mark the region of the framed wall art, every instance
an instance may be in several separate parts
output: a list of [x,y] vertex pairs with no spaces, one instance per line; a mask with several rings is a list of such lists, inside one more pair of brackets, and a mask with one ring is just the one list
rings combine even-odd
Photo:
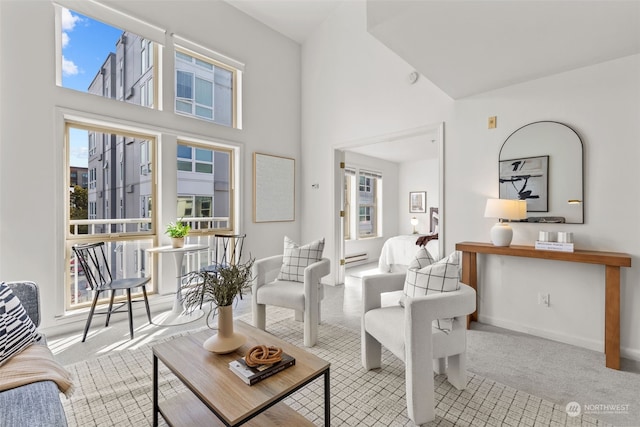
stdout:
[[262,222],[295,221],[295,160],[290,158],[254,152],[253,157],[253,218],[255,223]]
[[410,213],[426,213],[426,191],[420,192],[410,192]]

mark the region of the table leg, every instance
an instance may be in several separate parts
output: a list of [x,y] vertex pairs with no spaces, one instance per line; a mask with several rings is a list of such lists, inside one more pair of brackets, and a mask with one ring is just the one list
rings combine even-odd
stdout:
[[[477,292],[477,252],[466,252],[466,251],[462,253],[462,276],[461,281],[466,284],[472,288]],[[477,300],[476,302],[476,310],[471,314],[467,318],[467,329],[470,329],[470,322],[478,320]]]
[[606,365],[608,368],[620,370],[620,267],[614,266],[606,265],[605,270],[605,349]]
[[181,270],[184,256],[184,252],[180,251],[175,251],[174,256],[177,279],[176,297],[174,303],[172,311],[177,314],[182,313],[184,309],[183,306],[182,290],[181,281]]
[[158,360],[156,355],[154,353],[153,358],[153,427],[158,427],[158,413],[159,409],[158,404]]
[[330,426],[330,382],[329,384],[330,378],[330,373],[328,368],[324,374],[324,380],[325,406],[324,410],[325,414],[324,413],[325,419],[325,426],[328,427]]

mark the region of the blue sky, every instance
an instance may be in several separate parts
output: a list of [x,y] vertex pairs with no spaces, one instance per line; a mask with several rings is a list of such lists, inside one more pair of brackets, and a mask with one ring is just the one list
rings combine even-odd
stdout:
[[[63,87],[74,89],[85,93],[110,52],[115,52],[116,42],[123,31],[72,11],[64,9],[62,13],[62,38],[63,46],[62,83]],[[88,150],[87,143],[87,131],[72,130],[70,137],[70,166],[86,167]]]

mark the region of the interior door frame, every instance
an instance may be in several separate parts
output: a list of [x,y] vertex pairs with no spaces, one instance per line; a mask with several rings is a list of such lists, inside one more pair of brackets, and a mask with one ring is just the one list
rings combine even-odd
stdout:
[[344,284],[345,274],[345,265],[340,262],[345,256],[345,242],[343,236],[343,218],[340,214],[344,207],[344,169],[339,166],[345,160],[345,152],[352,148],[393,140],[398,140],[423,134],[436,134],[438,147],[439,211],[439,232],[438,237],[440,258],[444,257],[445,247],[445,232],[446,223],[445,219],[444,179],[444,147],[445,131],[444,122],[438,122],[433,124],[402,130],[397,132],[339,143],[333,146],[334,154],[334,239],[335,243],[333,265],[337,266],[334,272],[334,285]]

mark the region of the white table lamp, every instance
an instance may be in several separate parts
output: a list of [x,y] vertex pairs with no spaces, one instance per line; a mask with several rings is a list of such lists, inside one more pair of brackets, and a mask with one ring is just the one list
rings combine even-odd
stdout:
[[503,220],[517,220],[526,218],[527,207],[526,200],[492,199],[488,199],[485,211],[485,217],[498,218],[498,222],[491,228],[491,240],[494,246],[509,246],[512,240],[513,235],[513,231],[510,225]]
[[416,217],[412,217],[411,220],[411,224],[413,227],[413,234],[418,234],[416,227],[417,226],[419,222],[417,218]]

